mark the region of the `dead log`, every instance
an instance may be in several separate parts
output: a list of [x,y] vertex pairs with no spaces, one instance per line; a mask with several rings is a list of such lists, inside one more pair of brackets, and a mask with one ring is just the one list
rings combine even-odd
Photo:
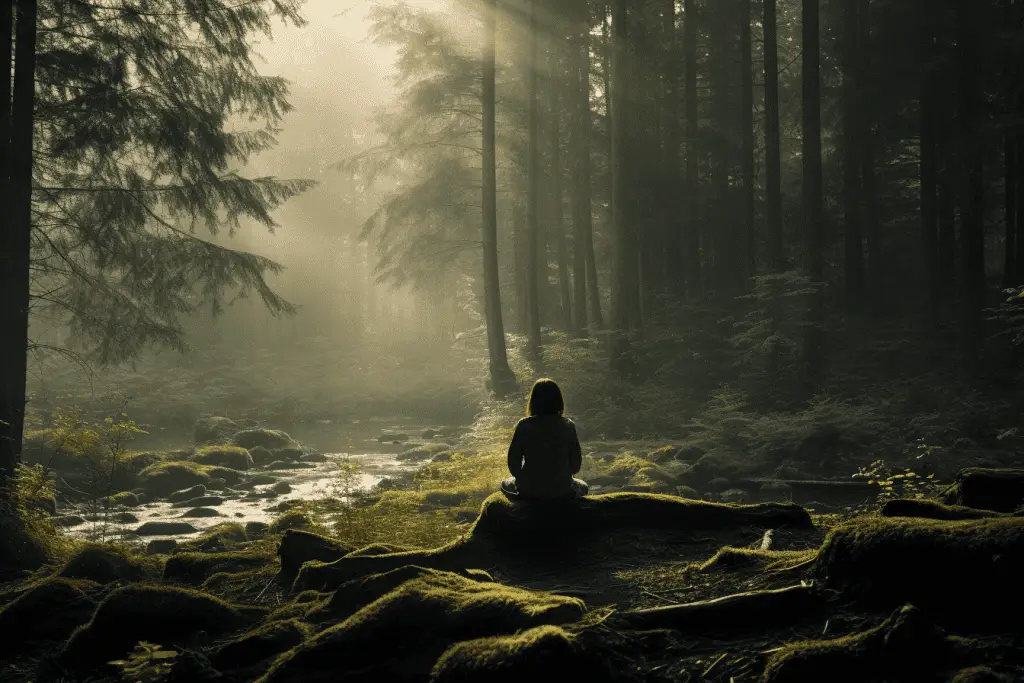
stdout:
[[668,629],[706,635],[719,635],[743,632],[768,626],[782,626],[803,618],[821,608],[824,604],[813,584],[801,584],[781,589],[756,591],[730,595],[709,600],[617,613],[614,618],[625,627],[638,630]]
[[912,517],[951,521],[1012,516],[1008,514],[954,505],[944,505],[935,501],[927,500],[896,499],[886,502],[881,511],[881,515],[887,517]]

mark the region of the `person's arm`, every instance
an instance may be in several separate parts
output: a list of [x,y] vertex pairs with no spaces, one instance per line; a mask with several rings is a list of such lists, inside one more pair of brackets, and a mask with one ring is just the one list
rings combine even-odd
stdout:
[[522,470],[522,462],[523,458],[521,445],[520,422],[516,425],[511,442],[509,446],[507,457],[507,464],[509,471],[513,477],[519,477]]
[[570,454],[570,470],[573,475],[577,474],[581,470],[582,464],[582,454],[581,447],[574,423],[570,422],[570,425],[572,433],[572,444]]

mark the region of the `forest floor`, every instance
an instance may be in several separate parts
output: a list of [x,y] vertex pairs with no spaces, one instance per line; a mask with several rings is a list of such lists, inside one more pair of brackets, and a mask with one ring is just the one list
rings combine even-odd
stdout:
[[[512,503],[494,492],[503,470],[512,408],[488,410],[439,457],[373,491],[294,504],[270,525],[220,524],[164,550],[121,544],[89,544],[47,531],[49,517],[29,515],[29,534],[4,524],[3,560],[26,566],[0,587],[1,681],[429,681],[509,681],[543,673],[602,681],[1024,681],[1024,640],[1017,621],[1024,605],[1024,518],[962,506],[878,507],[878,485],[865,502],[863,486],[803,490],[787,484],[753,486],[751,472],[729,469],[730,482],[692,439],[586,441],[584,476],[596,483],[591,497],[559,507]],[[161,478],[203,450],[163,454],[129,482],[159,498],[182,482]],[[242,490],[260,475],[217,464],[182,468],[214,489]],[[298,456],[290,444],[266,442],[275,457]],[[948,502],[971,503],[954,483]]]

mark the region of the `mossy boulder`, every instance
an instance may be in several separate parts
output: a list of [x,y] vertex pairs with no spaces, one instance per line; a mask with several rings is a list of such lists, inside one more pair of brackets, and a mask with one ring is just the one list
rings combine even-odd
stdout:
[[886,502],[879,513],[885,517],[916,517],[950,521],[957,520],[993,518],[1004,516],[1008,516],[1008,513],[1000,513],[986,510],[954,505],[946,505],[930,500],[906,499],[894,499]]
[[195,507],[185,511],[181,515],[182,518],[212,518],[224,516],[224,515],[215,509],[210,507],[201,507]]
[[143,524],[139,527],[135,529],[134,533],[139,536],[163,536],[180,535],[196,533],[199,530],[190,523],[181,521],[151,521]]
[[72,672],[85,673],[130,652],[137,642],[143,641],[168,646],[187,641],[201,630],[214,637],[238,630],[250,622],[251,618],[235,607],[214,597],[193,591],[167,586],[134,585],[116,589],[100,603],[90,621],[74,631],[59,655],[59,662]]
[[296,619],[287,619],[268,623],[224,645],[211,655],[210,659],[213,666],[222,671],[232,671],[249,667],[269,658],[287,651],[301,644],[304,640],[312,635],[311,627]]
[[219,552],[232,550],[240,544],[249,541],[244,526],[236,522],[225,522],[214,526],[206,530],[197,537],[182,544],[182,550],[193,552]]
[[436,454],[447,451],[451,451],[452,447],[448,444],[440,443],[432,443],[428,444],[421,444],[406,450],[396,455],[395,459],[402,462],[419,462],[429,460]]
[[327,537],[301,530],[290,529],[285,531],[277,550],[280,559],[281,575],[291,580],[295,577],[304,563],[312,561],[332,562],[352,552],[353,548],[348,545]]
[[209,472],[209,467],[196,463],[185,461],[159,463],[148,467],[139,473],[139,483],[146,491],[148,495],[155,497],[164,497],[178,491],[199,485],[208,485],[212,478]]
[[233,444],[246,449],[261,447],[272,450],[296,446],[292,437],[282,430],[255,428],[241,430],[234,434],[231,440]]
[[204,496],[207,492],[207,488],[204,484],[200,484],[185,489],[173,492],[168,496],[168,500],[173,503],[175,503]]
[[140,504],[139,496],[131,491],[125,491],[110,496],[102,500],[103,504],[107,507],[138,507]]
[[127,549],[115,546],[98,544],[84,547],[77,551],[60,569],[57,576],[70,579],[85,579],[101,584],[107,584],[119,581],[133,582],[143,580],[148,574],[146,564]]
[[30,571],[38,569],[48,560],[48,549],[35,529],[20,516],[0,513],[0,577],[4,574],[26,570]]
[[341,623],[325,630],[280,657],[260,681],[266,683],[300,680],[309,683],[343,680],[353,683],[364,681],[427,679],[439,656],[455,642],[484,637],[513,634],[521,630],[547,624],[559,625],[578,621],[584,612],[584,604],[578,599],[476,581],[453,573],[436,572],[408,581],[360,610]]
[[225,445],[212,445],[199,448],[191,459],[201,464],[231,468],[235,470],[248,470],[254,466],[254,460],[248,450],[239,446]]
[[248,451],[255,467],[261,467],[265,466],[277,459],[273,453],[268,449],[262,446],[256,446]]
[[169,558],[164,567],[163,577],[165,581],[173,581],[195,585],[200,585],[209,577],[216,573],[240,573],[271,564],[275,560],[269,555],[245,551],[233,551],[229,552],[209,553],[185,552],[176,554]]
[[1024,469],[1002,469],[968,468],[962,470],[957,474],[953,484],[945,491],[943,497],[946,504],[1000,512],[1013,512],[1024,503]]
[[223,443],[239,430],[239,425],[231,419],[222,416],[203,417],[196,421],[194,432],[194,442],[198,445],[213,443]]
[[218,506],[224,503],[224,498],[219,496],[212,496],[209,495],[196,498],[189,499],[173,503],[171,507],[176,509],[197,507],[198,506]]
[[862,683],[866,681],[903,681],[907,683],[930,680],[950,664],[952,644],[945,634],[918,609],[908,605],[897,610],[881,624],[863,632],[835,639],[806,641],[787,644],[774,653],[768,662],[762,679],[763,683],[817,683],[824,680],[833,683]]
[[607,683],[645,680],[634,663],[604,644],[595,633],[571,634],[557,626],[541,626],[514,634],[471,640],[455,644],[438,659],[432,674],[431,683],[519,683],[532,680],[571,681],[585,681],[589,683]]
[[821,547],[814,572],[826,586],[840,590],[867,603],[881,607],[910,602],[945,620],[960,621],[984,628],[993,628],[1017,618],[1024,607],[1024,586],[1018,578],[1024,574],[1024,518],[1008,518],[950,521],[914,518],[864,518],[832,530]]
[[[409,581],[426,577],[442,578],[449,573],[410,564],[397,569],[352,580],[338,586],[322,608],[309,615],[308,620],[318,622],[343,620],[360,609]],[[492,576],[481,570],[465,569],[454,573],[474,581],[493,582]]]
[[282,533],[289,530],[306,529],[312,527],[312,521],[306,513],[295,510],[283,514],[269,524],[271,533]]
[[79,626],[89,621],[97,604],[87,591],[100,587],[87,581],[76,581],[65,578],[51,578],[34,585],[0,609],[0,633],[4,634],[0,641],[0,654],[6,655],[18,652],[25,644],[40,641],[63,641]]

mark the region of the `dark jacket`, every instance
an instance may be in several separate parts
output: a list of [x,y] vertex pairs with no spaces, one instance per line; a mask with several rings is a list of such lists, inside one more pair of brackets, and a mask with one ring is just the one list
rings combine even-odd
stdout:
[[537,415],[522,419],[517,424],[508,452],[508,469],[516,479],[517,487],[522,496],[537,498],[559,498],[570,494],[573,475],[580,471],[582,464],[581,448],[574,423],[565,417],[554,415]]

